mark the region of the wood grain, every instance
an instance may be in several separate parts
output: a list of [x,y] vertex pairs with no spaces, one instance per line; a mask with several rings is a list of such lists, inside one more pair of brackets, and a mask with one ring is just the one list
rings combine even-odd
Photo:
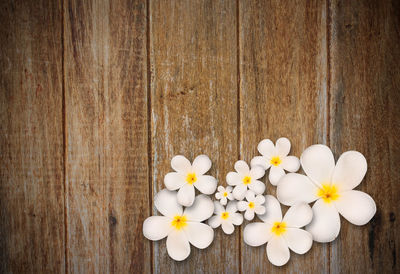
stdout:
[[400,193],[400,140],[400,70],[399,66],[400,56],[400,6],[398,1],[336,1],[331,2],[331,68],[330,135],[331,145],[337,157],[346,150],[357,150],[364,154],[368,162],[369,168],[365,179],[357,189],[367,192],[373,197],[377,205],[377,213],[370,223],[362,227],[355,226],[342,219],[342,228],[339,238],[331,246],[331,273],[400,273],[400,247],[399,225],[400,207],[398,201]]
[[128,273],[150,272],[150,246],[142,234],[142,224],[145,217],[150,214],[149,201],[147,139],[147,86],[146,45],[146,1],[64,1],[65,33],[65,74],[67,157],[66,162],[67,192],[67,252],[68,272],[75,273]]
[[[152,178],[154,193],[164,188],[163,181],[165,174],[171,171],[170,162],[173,155],[182,154],[192,161],[197,155],[207,154],[213,162],[213,167],[209,173],[217,178],[220,184],[226,185],[225,178],[227,172],[232,170],[238,154],[237,109],[237,64],[236,7],[234,1],[208,1],[165,1],[151,2],[150,9],[151,19],[150,24],[151,38],[151,72],[152,162],[153,169]],[[214,241],[210,247],[204,250],[198,250],[192,246],[188,260],[178,263],[168,257],[164,240],[154,244],[154,273],[239,273],[239,245],[237,228],[233,235],[228,236],[222,233],[222,229],[217,229]]]
[[[326,4],[321,1],[291,1],[284,4],[280,1],[240,1],[239,12],[240,32],[240,104],[241,158],[248,162],[257,154],[257,145],[262,139],[269,138],[275,141],[280,137],[288,137],[291,141],[292,147],[291,154],[299,157],[302,151],[308,146],[315,143],[326,143],[327,133],[327,78],[326,17]],[[249,247],[242,240],[242,273],[281,272],[295,272],[299,271],[320,273],[329,271],[329,260],[328,245],[314,244],[310,252],[305,255],[297,255],[291,251],[291,258],[288,264],[283,267],[274,267],[267,259],[265,245],[258,248]],[[275,195],[275,188],[269,182],[266,175],[267,193]]]
[[62,99],[62,46],[61,41],[62,21],[61,4],[57,1],[2,1],[0,7],[0,161],[0,273],[64,273],[64,246],[63,153]]

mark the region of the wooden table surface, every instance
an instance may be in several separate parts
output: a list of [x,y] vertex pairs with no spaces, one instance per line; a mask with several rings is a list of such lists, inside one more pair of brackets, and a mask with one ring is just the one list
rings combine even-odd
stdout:
[[[129,0],[57,0],[19,1],[5,0],[0,3],[0,273],[225,273],[299,272],[322,273],[400,273],[400,0],[343,1],[337,0],[256,1],[234,0],[175,1]],[[163,176],[170,171],[170,159],[180,153],[191,159],[202,153],[209,155],[213,163],[212,173],[224,186],[226,173],[232,170],[237,159],[249,160],[257,154],[256,146],[264,138],[276,139],[284,135],[291,140],[293,154],[299,156],[306,147],[315,143],[323,143],[331,147],[336,157],[348,150],[358,150],[366,156],[369,170],[359,189],[369,193],[377,203],[377,213],[368,225],[357,227],[342,219],[340,236],[330,244],[314,244],[309,253],[300,256],[293,253],[288,265],[276,268],[267,261],[265,247],[251,248],[245,245],[242,238],[243,226],[228,237],[218,228],[213,244],[205,250],[194,249],[186,261],[177,263],[168,258],[164,241],[152,243],[142,236],[142,220],[156,212],[153,203],[154,194],[163,188]],[[275,189],[267,182],[267,192],[275,195]]]

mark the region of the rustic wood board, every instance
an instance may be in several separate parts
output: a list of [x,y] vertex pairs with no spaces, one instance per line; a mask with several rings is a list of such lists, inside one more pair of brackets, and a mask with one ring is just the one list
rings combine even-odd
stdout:
[[340,236],[331,246],[331,273],[400,273],[400,243],[398,218],[400,213],[399,199],[400,189],[400,107],[400,37],[399,33],[400,19],[400,3],[396,1],[334,1],[330,4],[331,16],[331,33],[330,44],[331,66],[330,125],[330,142],[336,157],[342,152],[349,150],[357,150],[365,155],[369,165],[366,177],[358,188],[370,194],[377,204],[377,213],[370,223],[361,227],[354,226],[343,219]]
[[142,225],[144,218],[150,214],[149,204],[147,110],[146,1],[119,1],[113,5],[110,1],[66,1],[64,5],[65,57],[66,152],[67,244],[67,271],[73,273],[95,273],[104,272],[127,273],[150,272],[150,244],[142,235]]
[[62,66],[62,21],[61,4],[57,1],[28,1],[24,2],[2,1],[0,7],[0,158],[0,273],[64,273],[64,210],[63,159]]

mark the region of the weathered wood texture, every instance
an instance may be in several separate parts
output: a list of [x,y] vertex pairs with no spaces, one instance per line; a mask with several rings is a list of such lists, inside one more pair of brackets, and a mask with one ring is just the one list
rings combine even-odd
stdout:
[[146,39],[146,5],[145,1],[104,1],[65,1],[64,6],[65,56],[66,163],[67,259],[67,271],[73,273],[127,273],[150,272],[150,243],[142,236],[142,225],[144,218],[150,214],[149,203],[147,133],[147,92]]
[[[400,168],[400,4],[394,0],[375,1],[303,0],[289,1],[135,0],[3,1],[0,5],[0,213],[0,273],[253,273],[276,272],[343,273],[400,273],[400,250],[399,222]],[[155,212],[153,197],[163,186],[164,175],[171,170],[170,159],[179,153],[192,160],[198,154],[208,154],[214,163],[210,173],[225,185],[225,176],[238,158],[248,161],[257,154],[256,146],[264,138],[276,139],[286,135],[292,142],[292,154],[299,156],[304,148],[315,143],[329,144],[337,157],[346,150],[358,150],[366,156],[369,166],[366,178],[359,188],[372,195],[377,204],[377,214],[369,224],[359,228],[342,219],[340,238],[330,244],[314,244],[310,252],[302,256],[292,253],[288,264],[280,268],[272,266],[267,260],[265,247],[251,248],[244,245],[241,228],[228,237],[217,228],[213,244],[204,251],[193,248],[187,261],[176,263],[168,257],[164,241],[152,243],[142,236],[142,221]],[[275,188],[265,179],[268,193],[275,194]]]
[[64,273],[64,209],[63,160],[62,91],[62,22],[61,3],[57,1],[2,1],[0,7],[0,150],[0,273],[22,273],[26,272],[39,273]]
[[358,188],[370,194],[377,204],[377,214],[367,226],[357,227],[342,219],[342,226],[339,239],[332,243],[330,267],[332,273],[390,273],[400,273],[400,249],[399,224],[398,220],[400,212],[399,198],[400,190],[400,71],[400,1],[335,1],[330,4],[331,19],[330,52],[331,58],[330,132],[330,143],[337,157],[343,151],[358,150],[366,156],[369,166],[366,178]]
[[[237,109],[237,67],[236,6],[234,1],[207,0],[205,1],[163,1],[151,2],[150,8],[151,16],[150,23],[151,75],[152,168],[152,180],[154,193],[164,188],[163,181],[164,175],[171,171],[170,162],[173,155],[182,154],[192,161],[196,155],[206,154],[214,161],[210,174],[216,177],[220,183],[226,184],[225,179],[226,172],[232,169],[238,154]],[[177,263],[168,257],[164,241],[154,244],[154,273],[190,273],[194,272],[215,273],[237,273],[239,269],[239,235],[237,231],[228,238],[220,229],[215,231],[216,235],[215,240],[211,246],[203,251],[193,247],[190,257],[183,262]]]

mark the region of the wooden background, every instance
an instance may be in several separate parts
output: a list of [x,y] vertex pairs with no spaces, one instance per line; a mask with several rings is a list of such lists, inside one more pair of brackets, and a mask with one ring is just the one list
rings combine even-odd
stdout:
[[[331,0],[261,1],[207,0],[203,1],[101,0],[41,0],[35,1],[7,0],[0,3],[0,179],[0,273],[195,273],[313,272],[318,273],[400,273],[400,267],[400,17],[400,1],[349,1]],[[298,156],[309,144],[320,143],[330,145],[336,157],[349,149],[361,151],[368,160],[369,168],[365,179],[359,188],[373,196],[377,205],[377,213],[370,223],[362,227],[353,226],[343,219],[340,237],[330,244],[314,244],[310,252],[302,256],[293,254],[288,264],[280,268],[272,266],[267,260],[265,247],[251,248],[244,245],[239,228],[229,237],[217,228],[214,243],[206,250],[194,249],[187,261],[176,263],[167,256],[165,240],[153,244],[142,236],[142,221],[154,213],[153,197],[163,186],[163,177],[170,169],[170,159],[178,153],[192,159],[200,153],[208,154],[214,163],[211,172],[222,183],[238,158],[248,161],[255,155],[258,142],[265,138],[277,139],[282,136],[290,137],[293,153]],[[275,194],[275,189],[268,183],[267,192]]]

